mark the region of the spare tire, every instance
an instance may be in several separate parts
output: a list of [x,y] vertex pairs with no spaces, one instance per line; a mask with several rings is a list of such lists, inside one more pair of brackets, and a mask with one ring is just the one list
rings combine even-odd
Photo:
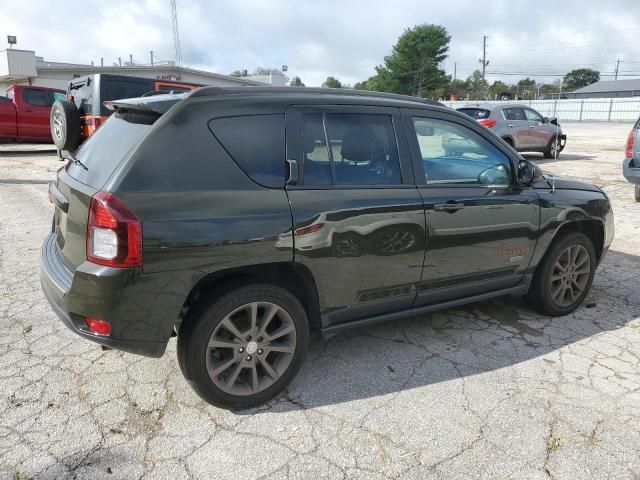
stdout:
[[58,150],[63,150],[74,151],[80,143],[81,129],[80,114],[75,104],[65,100],[58,100],[53,103],[50,115],[50,124],[52,139]]

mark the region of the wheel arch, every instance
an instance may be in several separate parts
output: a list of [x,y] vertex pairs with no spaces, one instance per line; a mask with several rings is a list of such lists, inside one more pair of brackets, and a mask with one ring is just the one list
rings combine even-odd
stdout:
[[181,310],[180,316],[176,324],[176,331],[181,323],[189,318],[188,314],[189,310],[202,301],[210,302],[237,287],[251,283],[266,283],[285,288],[296,296],[303,306],[307,313],[310,329],[315,331],[321,327],[319,303],[316,282],[310,270],[305,265],[295,262],[277,262],[258,265],[233,268],[210,273],[201,278],[193,287],[187,296]]
[[514,138],[510,135],[504,135],[500,137],[500,138],[507,143],[513,148],[515,148],[515,142]]
[[599,220],[595,219],[581,219],[583,220],[570,221],[563,224],[558,228],[552,238],[552,242],[561,238],[568,233],[577,232],[585,234],[592,242],[597,255],[596,263],[599,263],[603,253],[605,232],[603,223]]

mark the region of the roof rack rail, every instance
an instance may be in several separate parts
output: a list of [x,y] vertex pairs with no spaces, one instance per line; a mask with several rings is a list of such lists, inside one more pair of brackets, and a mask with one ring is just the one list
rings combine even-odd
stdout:
[[223,87],[210,86],[196,89],[187,95],[191,97],[221,96],[230,95],[255,94],[312,94],[369,97],[414,102],[438,106],[444,106],[442,103],[432,100],[412,96],[390,93],[374,91],[350,89],[321,88],[307,87],[283,87],[257,86]]

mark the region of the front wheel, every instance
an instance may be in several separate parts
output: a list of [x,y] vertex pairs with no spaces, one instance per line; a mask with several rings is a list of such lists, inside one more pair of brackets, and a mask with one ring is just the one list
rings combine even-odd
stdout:
[[224,408],[241,409],[258,405],[272,398],[284,389],[297,373],[306,355],[309,336],[309,327],[306,312],[297,298],[286,289],[266,284],[255,284],[236,289],[222,296],[211,304],[194,308],[180,329],[178,337],[178,360],[182,373],[197,393],[210,404]]
[[562,150],[562,147],[558,137],[552,137],[543,153],[544,158],[550,159],[557,158]]
[[596,266],[596,253],[591,241],[585,234],[574,232],[554,241],[538,266],[527,296],[532,307],[542,313],[551,316],[559,316],[571,313],[577,308],[588,294],[592,284]]

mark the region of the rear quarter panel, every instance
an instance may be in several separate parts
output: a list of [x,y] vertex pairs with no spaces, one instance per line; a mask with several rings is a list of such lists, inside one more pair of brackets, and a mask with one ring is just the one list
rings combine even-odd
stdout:
[[17,138],[17,111],[13,101],[8,99],[4,100],[0,100],[0,138],[7,139],[13,139]]

